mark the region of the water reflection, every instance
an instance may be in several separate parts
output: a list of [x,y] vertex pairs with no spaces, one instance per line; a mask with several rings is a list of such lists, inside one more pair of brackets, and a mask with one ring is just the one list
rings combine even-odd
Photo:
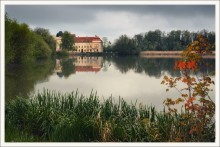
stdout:
[[[101,99],[106,98],[112,95],[115,98],[122,97],[129,102],[138,100],[138,102],[142,102],[149,105],[153,105],[162,108],[163,102],[164,99],[171,96],[174,98],[179,96],[178,92],[170,90],[169,94],[165,91],[166,87],[160,84],[164,75],[180,76],[180,72],[172,70],[177,59],[155,58],[143,58],[136,56],[119,57],[115,56],[111,57],[107,56],[71,56],[73,57],[59,59],[55,59],[44,61],[40,63],[36,63],[21,67],[22,66],[8,67],[6,69],[6,99],[15,98],[16,95],[27,96],[31,93],[36,93],[39,91],[43,91],[44,88],[61,92],[70,92],[78,90],[81,93],[88,96],[92,90],[97,92]],[[204,61],[208,64],[204,66],[198,73],[215,74],[215,59],[207,59]],[[213,91],[211,97],[215,97]]]
[[[164,73],[168,74],[175,77],[180,76],[180,72],[174,70],[174,66],[175,62],[180,59],[174,58],[141,58],[137,56],[112,57],[106,56],[102,57],[102,56],[98,57],[82,56],[73,56],[67,59],[56,59],[56,64],[55,71],[59,77],[64,77],[68,78],[70,74],[74,74],[78,72],[92,72],[97,73],[101,71],[107,72],[111,65],[112,66],[113,66],[123,74],[125,74],[130,71],[132,71],[136,73],[143,74],[143,73],[151,77],[151,76],[154,77],[159,78],[164,75]],[[213,59],[204,59],[205,64],[201,65],[201,67],[199,71],[197,71],[197,74],[203,73],[214,75],[215,73],[215,60]]]
[[48,82],[49,81],[49,77],[53,74],[54,66],[54,62],[51,60],[43,60],[33,63],[29,63],[25,65],[16,65],[6,66],[5,71],[5,98],[6,102],[12,99],[16,98],[16,96],[21,96],[26,97],[34,91],[35,87],[35,85],[42,83]]
[[115,65],[121,73],[125,74],[129,71],[131,70],[135,72],[136,73],[143,73],[149,76],[154,76],[152,77],[160,78],[163,74],[164,76],[164,72],[166,72],[171,75],[174,76],[178,76],[179,74],[178,72],[174,72],[173,70],[174,64],[177,59],[160,59],[156,58],[154,59],[142,58],[135,56],[131,57],[116,57],[111,59],[111,60]]
[[103,62],[103,58],[102,57],[86,56],[73,56],[67,59],[56,59],[56,62],[55,71],[59,77],[63,77],[63,76],[67,78],[70,74],[75,74],[77,72],[94,72],[96,73],[100,71],[102,67]]
[[71,74],[75,73],[74,59],[72,58],[68,59],[68,58],[66,59],[54,59],[56,60],[56,64],[54,72],[55,71],[57,75],[58,76],[61,78],[63,77],[68,78]]
[[75,66],[75,71],[78,72],[94,72],[96,73],[100,71],[102,67],[103,62],[103,58],[101,57],[76,57]]

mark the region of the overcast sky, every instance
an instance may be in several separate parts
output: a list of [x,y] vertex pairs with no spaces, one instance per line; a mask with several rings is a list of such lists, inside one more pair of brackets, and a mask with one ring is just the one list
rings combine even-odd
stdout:
[[66,30],[79,36],[92,36],[97,35],[101,37],[107,37],[111,41],[118,38],[121,34],[126,34],[131,37],[136,34],[142,33],[151,30],[159,29],[166,32],[179,29],[181,30],[198,31],[205,29],[209,31],[215,31],[215,5],[6,5],[5,9],[11,18],[15,18],[19,22],[23,22],[28,24],[31,28],[40,27],[48,29],[54,35],[59,31],[64,31]]

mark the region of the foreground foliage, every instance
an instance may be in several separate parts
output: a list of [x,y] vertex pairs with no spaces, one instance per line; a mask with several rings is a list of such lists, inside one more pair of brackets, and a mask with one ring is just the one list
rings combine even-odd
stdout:
[[[204,142],[214,142],[214,123],[204,124],[204,130],[199,134],[190,133],[187,131],[191,129],[191,124],[181,125],[180,123],[180,119],[186,123],[189,119],[186,117],[182,117],[182,114],[174,113],[176,114],[168,114],[165,112],[159,112],[155,111],[154,107],[148,107],[140,103],[139,105],[133,104],[129,104],[121,98],[117,101],[116,101],[111,97],[107,99],[100,100],[96,93],[92,92],[89,96],[85,97],[77,92],[62,94],[51,91],[46,90],[29,99],[18,98],[9,102],[6,106],[6,137],[6,141],[33,141],[56,142],[163,142],[184,141],[193,142],[197,141]],[[21,136],[23,133],[24,138],[11,136],[11,132],[7,130],[7,128],[17,128],[16,132]],[[185,131],[188,135],[184,136],[184,140],[178,140],[174,137],[182,131]],[[27,133],[30,137],[30,140],[27,139]]]
[[[198,74],[198,70],[204,67],[206,64],[202,59],[203,55],[206,55],[212,52],[211,51],[212,45],[208,41],[208,39],[201,35],[198,35],[197,40],[188,45],[186,50],[184,50],[182,55],[182,59],[177,61],[174,68],[181,73],[179,77],[172,77],[164,76],[164,79],[161,84],[166,84],[168,87],[167,92],[171,88],[176,89],[181,95],[176,99],[171,98],[167,98],[164,103],[168,109],[168,114],[175,114],[179,111],[174,107],[177,105],[181,105],[181,114],[178,121],[179,127],[184,126],[189,127],[185,130],[179,129],[177,134],[175,134],[175,140],[187,141],[188,135],[194,136],[194,141],[200,141],[204,134],[208,130],[206,129],[210,127],[215,130],[215,104],[213,100],[209,95],[209,92],[213,90],[209,87],[215,83],[207,73],[202,73]],[[215,134],[206,134],[210,137],[215,138]],[[177,87],[181,84],[186,87]]]

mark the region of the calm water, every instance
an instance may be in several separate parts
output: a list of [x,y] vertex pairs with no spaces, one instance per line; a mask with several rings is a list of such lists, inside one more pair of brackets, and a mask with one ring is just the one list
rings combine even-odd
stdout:
[[[81,94],[88,95],[93,91],[96,92],[100,99],[107,98],[112,95],[117,102],[119,96],[130,102],[136,103],[134,102],[150,105],[154,105],[158,109],[162,110],[163,106],[163,101],[167,98],[178,98],[179,96],[178,92],[174,90],[166,91],[166,86],[160,84],[164,75],[180,76],[179,72],[173,70],[175,59],[143,58],[134,56],[126,57],[96,57],[76,56],[63,59],[59,59],[39,61],[34,64],[23,66],[14,66],[6,67],[6,77],[5,81],[6,101],[16,98],[16,96],[23,96],[27,97],[30,95],[43,91],[44,88],[63,92],[70,92],[78,90]],[[213,75],[215,71],[215,59],[206,59],[208,66],[203,68],[202,72]],[[215,100],[215,91],[209,94]],[[216,76],[212,76],[213,80]]]

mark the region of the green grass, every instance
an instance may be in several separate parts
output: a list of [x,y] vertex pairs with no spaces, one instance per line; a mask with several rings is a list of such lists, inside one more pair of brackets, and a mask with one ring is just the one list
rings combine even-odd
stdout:
[[5,129],[6,127],[5,133],[6,131],[6,136],[5,141],[8,142],[34,142],[42,140],[36,137],[38,136],[33,136],[33,135],[27,132],[24,131],[26,130],[21,130],[11,124],[6,124],[6,125]]
[[[76,92],[68,93],[64,94],[47,90],[42,93],[39,93],[32,98],[27,99],[21,98],[17,98],[6,104],[6,123],[7,121],[5,136],[6,134],[6,141],[18,141],[31,142],[35,141],[50,142],[167,142],[172,141],[203,142],[213,142],[215,139],[215,124],[207,124],[206,128],[203,133],[197,138],[198,134],[188,134],[190,126],[183,126],[179,125],[180,119],[183,119],[180,114],[170,115],[164,112],[156,112],[154,108],[141,105],[129,104],[120,97],[117,101],[111,97],[103,101],[102,102],[95,92],[91,92],[90,96],[86,97]],[[183,133],[183,137],[177,138],[179,132]]]

